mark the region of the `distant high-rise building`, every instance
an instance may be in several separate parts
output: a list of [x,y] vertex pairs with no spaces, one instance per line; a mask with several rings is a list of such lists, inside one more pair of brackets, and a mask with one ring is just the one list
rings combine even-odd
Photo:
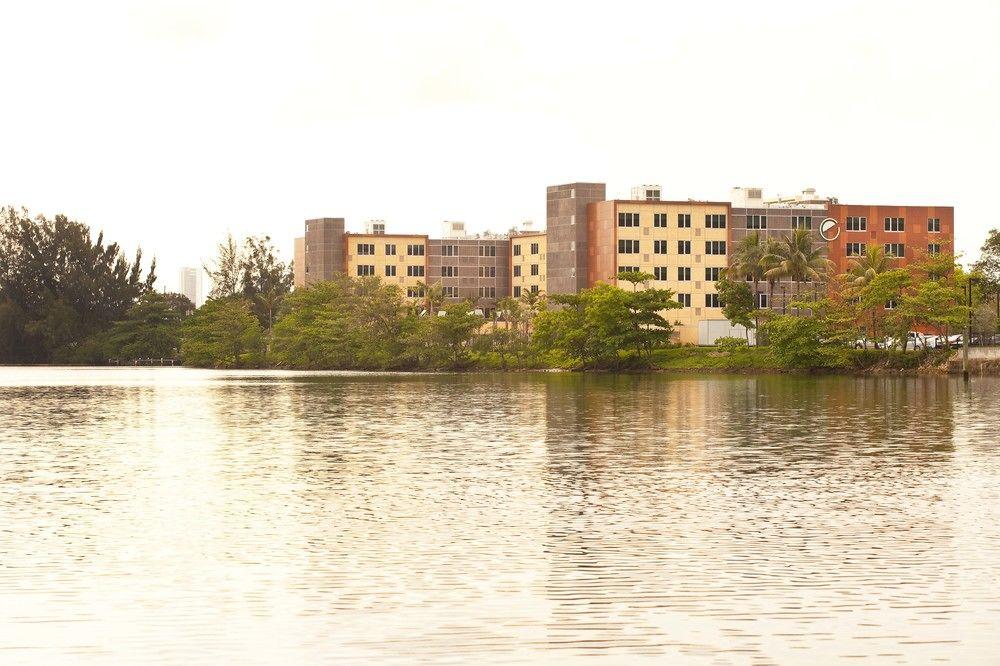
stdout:
[[186,296],[196,307],[200,306],[202,294],[201,275],[200,269],[191,267],[182,267],[179,272],[179,289],[180,293]]

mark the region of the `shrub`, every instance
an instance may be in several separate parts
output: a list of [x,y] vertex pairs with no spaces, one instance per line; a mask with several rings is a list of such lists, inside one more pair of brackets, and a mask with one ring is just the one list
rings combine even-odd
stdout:
[[725,336],[716,339],[715,344],[719,351],[730,353],[736,352],[748,348],[748,343],[744,338]]

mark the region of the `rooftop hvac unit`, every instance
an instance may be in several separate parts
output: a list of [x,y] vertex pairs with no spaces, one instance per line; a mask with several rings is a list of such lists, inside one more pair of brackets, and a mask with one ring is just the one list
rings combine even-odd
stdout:
[[631,191],[631,199],[641,201],[660,201],[661,197],[661,187],[658,185],[639,185],[633,187]]

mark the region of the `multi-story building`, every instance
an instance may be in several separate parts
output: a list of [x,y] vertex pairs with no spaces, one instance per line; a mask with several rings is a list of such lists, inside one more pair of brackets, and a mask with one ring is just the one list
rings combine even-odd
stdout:
[[179,287],[180,293],[186,296],[195,307],[200,307],[202,295],[201,269],[192,267],[182,267],[179,272]]
[[654,275],[650,287],[672,289],[682,307],[669,312],[670,321],[679,323],[676,340],[683,343],[697,343],[702,321],[723,319],[715,284],[728,261],[729,202],[660,201],[647,194],[640,200],[614,200],[595,203],[588,208],[588,287],[600,282],[618,284],[617,275],[622,272],[637,271]]
[[428,275],[428,284],[441,283],[446,301],[471,300],[479,308],[485,311],[492,309],[497,300],[510,295],[510,279],[509,262],[510,242],[506,237],[488,236],[484,237],[458,237],[429,240]]
[[[302,250],[301,263],[303,267],[301,274],[302,282],[295,282],[298,287],[332,279],[336,274],[346,273],[345,238],[345,218],[319,218],[305,220],[305,234],[302,238]],[[294,261],[299,262],[300,257],[296,256]]]
[[427,235],[410,235],[375,233],[344,233],[346,275],[354,277],[379,276],[385,283],[397,285],[411,298],[423,296],[421,289],[427,279],[428,239]]
[[547,293],[576,293],[587,286],[588,232],[587,225],[588,207],[605,199],[606,186],[602,183],[588,183],[579,182],[547,187],[546,197],[547,223]]
[[510,266],[512,291],[511,295],[515,298],[521,297],[525,292],[547,293],[547,234],[543,232],[522,232],[511,236]]

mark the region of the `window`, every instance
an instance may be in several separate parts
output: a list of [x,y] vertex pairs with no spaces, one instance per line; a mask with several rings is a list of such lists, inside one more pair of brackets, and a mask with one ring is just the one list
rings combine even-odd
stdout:
[[411,277],[423,277],[425,274],[425,267],[422,265],[411,265],[407,267],[407,275]]
[[425,254],[424,245],[422,244],[411,244],[407,246],[407,255],[414,256],[422,256]]
[[521,295],[521,287],[519,286],[514,286],[513,289],[513,296],[518,299]]
[[940,220],[939,218],[928,218],[928,232],[935,233],[940,233],[941,229]]
[[639,272],[640,270],[638,266],[619,266],[618,273],[628,273]]
[[420,298],[424,296],[424,289],[420,287],[407,287],[407,297],[412,298]]
[[634,254],[640,252],[638,240],[626,239],[619,239],[618,244],[618,252],[621,254]]
[[758,214],[750,215],[746,215],[746,229],[767,229],[767,216]]
[[714,228],[719,229],[726,228],[726,214],[706,214],[705,219],[705,224],[706,228]]
[[653,240],[653,254],[667,254],[667,247],[668,241],[664,240]]
[[691,254],[691,241],[687,240],[677,240],[678,246],[678,254],[684,255],[687,254],[687,255]]
[[900,258],[905,256],[905,251],[904,244],[900,243],[886,243],[884,246],[884,252],[887,257],[895,257]]
[[539,274],[539,265],[537,264],[531,264],[530,267],[530,275],[533,276],[538,276]]
[[479,278],[496,278],[496,266],[480,266],[479,269]]
[[756,307],[759,309],[763,309],[768,307],[768,293],[756,293]]
[[722,268],[718,267],[705,267],[705,281],[715,282],[720,280]]
[[358,264],[357,267],[357,276],[374,276],[375,272],[375,268],[374,265],[362,265]]
[[618,227],[639,227],[639,213],[625,213],[623,212],[618,214]]
[[886,217],[884,220],[884,231],[901,232],[905,231],[905,222],[904,218],[898,217]]
[[514,244],[512,252],[513,256],[520,256],[521,254],[521,245],[519,244]]
[[712,293],[708,294],[705,294],[705,308],[718,308],[722,306],[720,306],[719,295],[716,293]]
[[654,279],[658,281],[667,281],[667,266],[658,266],[653,268]]
[[515,265],[513,268],[513,276],[516,277],[520,277],[521,275],[521,265]]
[[792,216],[791,221],[791,229],[805,229],[812,230],[812,216]]
[[396,244],[385,244],[385,255],[392,256],[396,255]]
[[442,256],[459,256],[459,245],[442,245]]
[[706,241],[705,248],[706,246],[705,253],[711,255],[726,255],[726,241]]
[[691,267],[678,267],[677,272],[678,278],[677,276],[678,281],[691,281]]
[[450,265],[443,265],[441,268],[441,273],[442,277],[456,277],[458,274],[458,267]]
[[495,298],[496,294],[496,288],[491,286],[492,287],[481,286],[479,289],[479,294],[480,298]]
[[846,256],[850,257],[855,256],[866,256],[866,243],[861,243],[856,242],[852,243],[846,243]]
[[691,295],[688,293],[676,293],[677,302],[681,304],[684,307],[691,307]]
[[357,246],[357,255],[375,255],[375,244],[359,243]]
[[496,256],[496,245],[479,245],[479,256],[484,257],[489,257]]
[[937,255],[941,253],[941,244],[937,243],[928,244],[928,254],[933,255]]
[[393,265],[385,265],[385,277],[395,277],[397,274],[396,265],[392,264]]
[[667,217],[666,213],[654,213],[653,226],[659,228],[667,228]]
[[867,231],[867,217],[848,216],[846,219],[846,227],[847,231]]
[[539,287],[537,284],[533,284],[530,288],[531,293],[535,294],[539,293]]
[[448,297],[459,297],[459,290],[457,286],[443,286],[443,296],[447,298]]
[[678,228],[691,228],[691,214],[678,213]]
[[892,310],[896,309],[897,305],[897,304],[896,300],[891,300],[885,302],[884,308],[887,310]]
[[530,253],[534,255],[540,254],[539,253],[539,243],[535,242],[530,244]]

